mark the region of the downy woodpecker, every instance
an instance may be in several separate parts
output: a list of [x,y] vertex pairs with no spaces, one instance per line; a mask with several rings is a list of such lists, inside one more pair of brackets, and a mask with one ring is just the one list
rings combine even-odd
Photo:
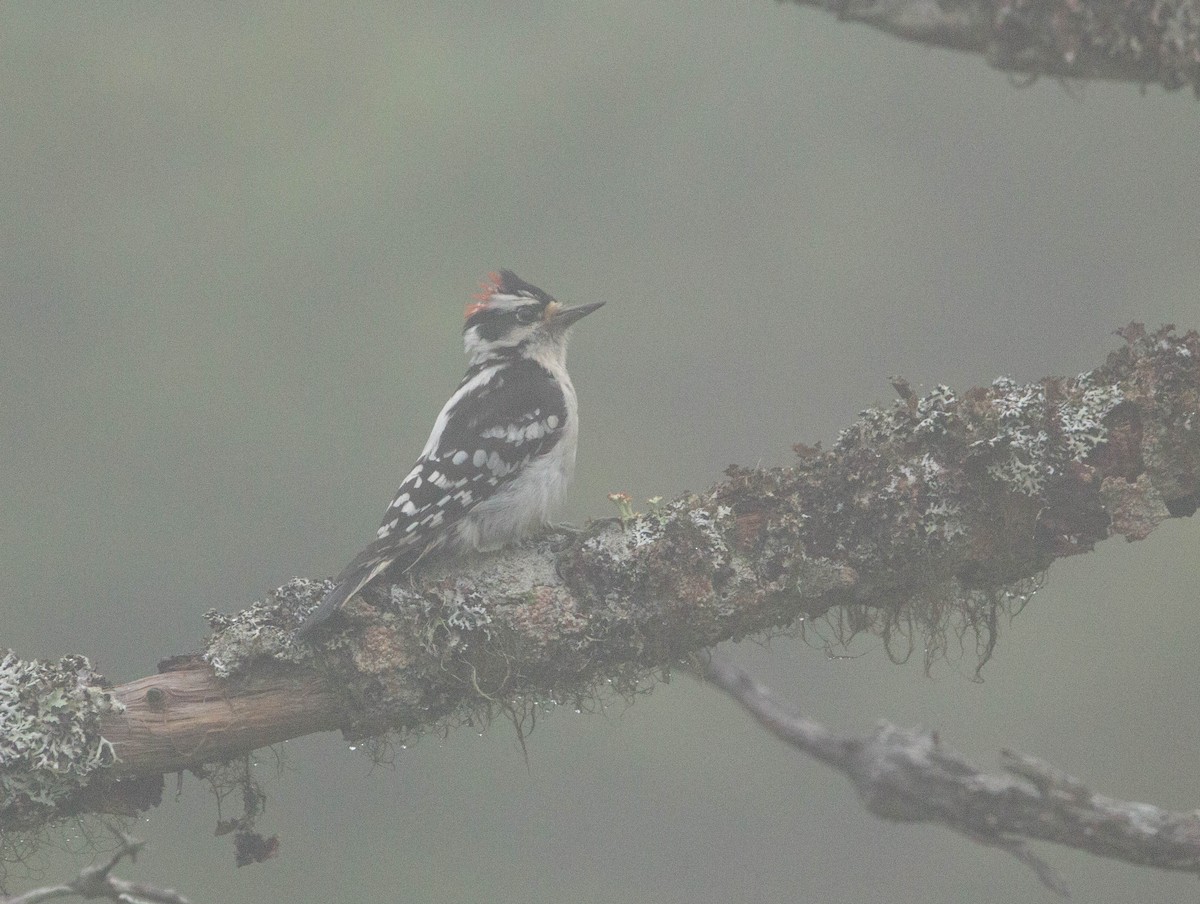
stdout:
[[334,587],[299,628],[298,635],[305,637],[384,571],[399,574],[434,555],[497,549],[546,524],[562,500],[574,469],[578,434],[577,397],[565,365],[569,327],[604,303],[565,308],[543,291],[505,270],[492,275],[466,309],[463,336],[469,365],[463,380],[440,412],[417,462],[397,489],[374,540],[337,576]]

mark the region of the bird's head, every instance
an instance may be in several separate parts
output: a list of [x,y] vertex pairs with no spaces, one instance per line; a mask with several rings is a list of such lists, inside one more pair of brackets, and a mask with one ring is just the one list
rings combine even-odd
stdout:
[[577,321],[602,306],[604,302],[565,308],[546,292],[526,282],[507,269],[490,275],[466,309],[463,333],[465,350],[473,365],[490,359],[523,354],[535,354],[541,349],[552,353],[565,351],[568,328]]

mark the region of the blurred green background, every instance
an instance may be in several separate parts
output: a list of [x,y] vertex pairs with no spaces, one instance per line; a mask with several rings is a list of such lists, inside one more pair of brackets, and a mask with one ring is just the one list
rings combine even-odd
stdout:
[[[290,577],[335,573],[365,542],[463,368],[459,335],[462,306],[486,271],[505,265],[569,303],[610,302],[576,331],[571,364],[584,412],[578,471],[567,518],[610,516],[609,492],[671,496],[715,483],[726,464],[786,464],[792,442],[830,442],[861,408],[890,398],[889,375],[965,389],[1006,373],[1021,381],[1093,368],[1120,342],[1110,332],[1132,319],[1200,328],[1198,104],[1189,96],[1114,84],[1016,86],[977,59],[911,45],[772,0],[509,3],[359,5],[5,3],[0,34],[0,493],[4,644],[29,657],[84,652],[114,681],[151,673],[159,657],[199,648],[205,608],[238,609]],[[426,738],[377,768],[333,733],[282,745],[285,769],[261,756],[270,799],[259,829],[282,836],[280,859],[237,871],[209,794],[194,780],[134,829],[152,842],[135,875],[181,889],[195,901],[792,902],[1007,902],[1051,897],[1012,859],[936,829],[888,826],[864,814],[847,783],[768,738],[721,696],[682,677],[604,718],[560,712],[529,738],[529,769],[508,727]],[[930,725],[983,766],[1005,745],[1042,755],[1104,791],[1183,810],[1198,807],[1196,655],[1199,524],[1191,521],[1062,564],[1003,638],[982,684],[972,683],[973,655],[934,668],[890,665],[878,642],[856,644],[854,659],[827,658],[819,640],[726,649],[812,716],[863,732],[878,718]],[[1195,880],[1041,847],[1084,902],[1192,900]],[[74,841],[39,854],[29,881],[54,881],[89,857]]]

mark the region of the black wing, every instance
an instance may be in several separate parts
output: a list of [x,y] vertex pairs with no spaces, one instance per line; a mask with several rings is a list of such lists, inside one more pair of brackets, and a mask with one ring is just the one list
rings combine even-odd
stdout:
[[439,550],[451,539],[451,526],[518,476],[528,461],[551,450],[561,437],[568,417],[562,390],[549,372],[535,361],[521,358],[504,367],[480,369],[469,374],[443,409],[424,454],[401,484],[386,512],[376,539],[338,575],[335,585],[298,631],[302,637],[331,616],[341,605],[391,566],[406,569]]

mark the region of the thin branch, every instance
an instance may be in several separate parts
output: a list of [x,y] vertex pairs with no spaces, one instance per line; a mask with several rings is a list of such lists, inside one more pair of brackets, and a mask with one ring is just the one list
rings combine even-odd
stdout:
[[1036,758],[1006,750],[1000,760],[1007,773],[983,773],[941,742],[936,731],[900,728],[882,721],[870,736],[841,735],[786,709],[744,671],[712,657],[697,657],[696,668],[702,677],[730,695],[772,733],[794,747],[841,771],[851,780],[868,810],[882,818],[898,821],[939,823],[980,843],[1006,851],[1032,869],[1042,884],[1065,897],[1067,888],[1055,870],[1026,847],[1024,839],[1049,841],[1100,856],[1158,868],[1200,874],[1200,812],[1172,812],[1147,804],[1119,800],[1092,793],[1081,781]]
[[145,843],[109,825],[109,829],[117,838],[121,845],[106,863],[84,868],[75,879],[63,884],[36,888],[14,897],[0,899],[0,904],[32,904],[57,898],[77,896],[83,899],[105,898],[117,902],[149,902],[153,904],[189,904],[188,899],[171,889],[163,889],[156,886],[124,880],[112,875],[113,870],[121,860],[127,857],[133,862]]

